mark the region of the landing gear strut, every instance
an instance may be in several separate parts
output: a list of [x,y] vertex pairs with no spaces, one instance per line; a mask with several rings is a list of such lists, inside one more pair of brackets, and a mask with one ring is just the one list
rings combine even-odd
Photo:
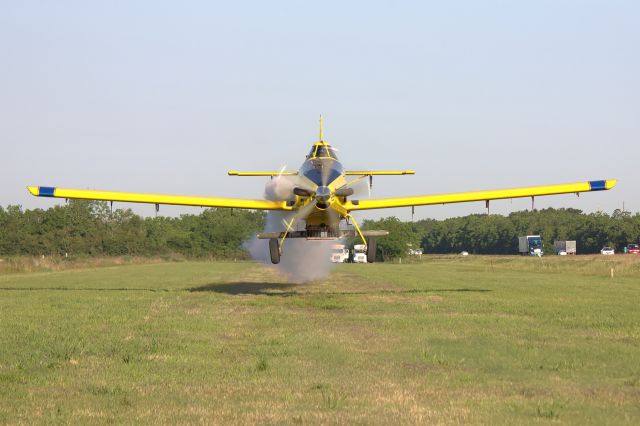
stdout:
[[279,243],[277,238],[273,238],[269,239],[269,247],[271,262],[274,264],[278,264],[280,261],[280,254]]

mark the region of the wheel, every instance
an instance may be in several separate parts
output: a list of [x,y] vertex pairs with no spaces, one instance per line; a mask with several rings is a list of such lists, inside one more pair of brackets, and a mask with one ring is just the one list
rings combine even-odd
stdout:
[[367,262],[370,263],[374,263],[376,259],[376,240],[372,238],[370,238],[367,245]]
[[269,240],[269,247],[271,262],[274,264],[278,264],[280,261],[280,254],[278,240],[279,239],[273,238]]

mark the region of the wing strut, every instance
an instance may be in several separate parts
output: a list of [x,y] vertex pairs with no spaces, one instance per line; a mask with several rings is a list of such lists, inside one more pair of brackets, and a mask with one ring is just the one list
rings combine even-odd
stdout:
[[362,232],[355,219],[351,214],[347,213],[346,217],[350,218],[353,223],[356,230],[363,242],[366,247],[367,243],[367,242]]

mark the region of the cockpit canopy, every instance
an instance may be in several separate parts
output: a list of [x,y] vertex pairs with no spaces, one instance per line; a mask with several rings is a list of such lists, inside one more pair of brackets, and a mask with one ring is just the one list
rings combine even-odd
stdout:
[[307,159],[320,158],[328,158],[336,160],[338,159],[334,149],[330,145],[322,143],[318,143],[313,145]]

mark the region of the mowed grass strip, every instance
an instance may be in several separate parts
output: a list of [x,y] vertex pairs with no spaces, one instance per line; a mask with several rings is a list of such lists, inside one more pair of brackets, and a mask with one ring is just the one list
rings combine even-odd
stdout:
[[637,257],[622,257],[610,260],[622,273],[610,278],[610,263],[590,264],[601,259],[472,257],[429,257],[417,264],[341,265],[327,280],[303,285],[291,284],[269,268],[249,262],[193,262],[140,265],[0,276],[0,422],[12,424],[51,423],[233,423],[237,424],[328,423],[390,424],[397,423],[507,423],[638,424],[640,420],[640,280]]

